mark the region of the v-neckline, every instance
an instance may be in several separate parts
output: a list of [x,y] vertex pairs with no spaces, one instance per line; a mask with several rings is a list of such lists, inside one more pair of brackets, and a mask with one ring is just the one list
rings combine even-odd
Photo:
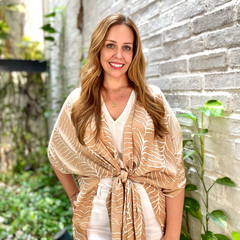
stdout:
[[[122,160],[124,167],[127,163],[127,160],[125,155],[126,147],[125,145],[127,144],[129,146],[126,148],[130,149],[128,148],[132,149],[132,141],[126,143],[124,140],[125,139],[132,139],[132,129],[131,131],[133,120],[133,116],[136,109],[137,103],[137,99],[135,91],[135,99],[128,116],[126,123],[124,127],[123,136],[123,155]],[[107,122],[107,119],[104,111],[102,111],[101,116],[101,121],[103,121],[103,126],[107,131],[109,137],[111,140],[111,134],[109,126]],[[108,161],[115,166],[119,171],[121,167],[121,166],[119,161],[113,161],[116,159],[115,157],[112,159]],[[113,155],[118,156],[117,150],[116,149],[113,144],[114,143],[111,143],[114,149],[115,154]],[[128,156],[128,160],[130,161],[133,157],[133,153],[130,153]],[[103,100],[102,102],[103,106],[103,108],[105,104]],[[107,114],[111,115],[107,111]],[[111,121],[112,121],[116,122],[112,119]]]
[[103,106],[105,109],[106,114],[107,114],[109,119],[110,119],[111,122],[116,123],[118,122],[126,111],[130,103],[130,102],[132,99],[134,93],[132,92],[135,90],[132,90],[126,105],[125,106],[125,107],[122,112],[116,120],[114,120],[109,112],[104,100],[101,94],[102,103],[103,101]]

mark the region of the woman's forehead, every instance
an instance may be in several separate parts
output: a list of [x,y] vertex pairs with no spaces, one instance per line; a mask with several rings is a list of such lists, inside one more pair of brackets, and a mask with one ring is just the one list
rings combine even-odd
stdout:
[[106,40],[110,40],[118,42],[119,41],[121,41],[129,43],[133,43],[134,39],[134,35],[132,29],[126,25],[124,24],[120,24],[122,25],[115,25],[111,27],[110,28],[106,37]]

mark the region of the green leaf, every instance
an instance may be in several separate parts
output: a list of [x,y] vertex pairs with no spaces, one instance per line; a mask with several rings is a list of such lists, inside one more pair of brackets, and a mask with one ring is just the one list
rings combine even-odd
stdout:
[[232,240],[227,237],[227,236],[220,234],[214,234],[218,239],[219,240]]
[[5,8],[6,10],[11,11],[23,12],[26,11],[25,7],[21,4],[8,4]]
[[26,223],[24,226],[23,224],[22,230],[25,232],[29,227],[28,223],[27,225]]
[[202,112],[202,113],[210,117],[219,117],[223,116],[223,113],[224,109],[223,105],[220,101],[216,100],[210,100],[205,103],[204,107],[197,108]]
[[193,184],[187,184],[185,188],[186,191],[193,191],[197,190],[197,186]]
[[198,109],[204,114],[210,117],[219,117],[223,116],[223,113],[224,109],[217,109],[213,108],[213,109],[206,107],[199,107]]
[[186,229],[182,226],[181,231],[181,233],[180,240],[192,240],[190,235]]
[[10,35],[7,33],[1,32],[0,35],[0,39],[4,40],[8,39]]
[[[4,22],[1,18],[0,20],[0,39],[5,40],[9,37],[9,32],[10,30],[6,23],[7,22]],[[6,47],[3,45],[0,46],[4,49]]]
[[205,107],[214,108],[223,108],[223,105],[220,101],[216,100],[210,100],[205,103]]
[[43,26],[40,28],[49,33],[56,33],[56,30],[53,28],[52,28],[50,24],[47,24]]
[[203,129],[200,133],[196,134],[193,135],[197,136],[202,136],[207,134],[208,133],[208,129]]
[[185,147],[188,142],[194,142],[191,140],[183,140],[183,149]]
[[189,157],[197,152],[197,150],[193,151],[184,151],[184,154],[183,159],[185,160],[187,158],[191,158],[191,159],[193,158]]
[[195,123],[197,120],[197,116],[191,113],[184,113],[182,114],[178,114],[175,116],[180,117],[185,117],[190,119],[194,121]]
[[218,240],[218,239],[212,232],[208,231],[204,234],[201,234],[202,240]]
[[58,222],[60,223],[58,224],[60,229],[63,229],[64,228],[64,224],[62,222]]
[[190,236],[186,235],[185,235],[181,233],[180,240],[192,240]]
[[43,38],[46,40],[49,41],[54,41],[54,38],[50,36],[47,36]]
[[53,12],[44,16],[46,18],[54,17],[56,14],[57,13]]
[[34,212],[31,212],[30,217],[31,220],[33,221],[35,217],[35,216]]
[[49,205],[53,205],[54,204],[54,200],[48,197],[46,197],[45,200]]
[[215,182],[221,185],[232,187],[237,187],[237,186],[230,178],[223,176],[225,177],[222,177],[218,178]]
[[44,116],[45,118],[49,118],[53,113],[55,111],[51,110],[50,111],[46,111],[44,112]]
[[231,234],[231,235],[233,239],[234,240],[240,240],[240,232],[233,231]]
[[51,9],[55,12],[63,13],[62,12],[67,8],[65,6],[62,6],[58,7],[54,7]]
[[199,203],[195,199],[187,197],[185,197],[184,206],[184,210],[186,210],[189,214],[198,219],[201,221],[202,219],[202,215],[200,211],[199,212],[200,207]]
[[227,227],[227,223],[225,214],[220,210],[216,210],[211,213],[209,213],[207,214],[209,218],[217,224],[221,226],[226,228]]

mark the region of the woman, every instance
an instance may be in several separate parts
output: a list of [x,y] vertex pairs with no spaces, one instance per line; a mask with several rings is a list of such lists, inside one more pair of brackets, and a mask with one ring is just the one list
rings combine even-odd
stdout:
[[[74,239],[117,239],[178,240],[180,236],[185,182],[185,177],[182,156],[182,135],[180,127],[171,109],[159,88],[147,85],[144,80],[145,64],[139,34],[136,26],[131,19],[127,18],[120,14],[112,14],[101,21],[93,33],[89,53],[89,60],[81,71],[81,87],[74,90],[68,97],[62,109],[55,125],[50,139],[48,153],[51,163],[71,202],[74,213],[73,218],[73,229]],[[77,174],[79,189],[75,182],[72,174]]]

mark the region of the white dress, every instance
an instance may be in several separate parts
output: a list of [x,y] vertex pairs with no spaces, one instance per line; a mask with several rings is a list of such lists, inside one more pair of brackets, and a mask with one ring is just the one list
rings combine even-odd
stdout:
[[[93,201],[92,210],[87,232],[89,240],[111,240],[111,234],[108,213],[106,206],[106,199],[110,188],[112,183],[112,178],[106,178],[99,181],[97,193]],[[109,113],[107,108],[102,97],[103,104],[102,111],[103,111],[109,127],[111,134],[113,143],[119,155],[120,163],[122,165],[123,140],[123,134],[125,125],[132,108],[135,102],[136,95],[134,91],[132,91],[127,104],[124,110],[120,116],[114,121]],[[144,217],[146,234],[146,240],[160,240],[162,237],[162,232],[154,213],[148,196],[145,189],[142,185],[138,183],[134,183],[137,190],[141,198],[142,209]]]

